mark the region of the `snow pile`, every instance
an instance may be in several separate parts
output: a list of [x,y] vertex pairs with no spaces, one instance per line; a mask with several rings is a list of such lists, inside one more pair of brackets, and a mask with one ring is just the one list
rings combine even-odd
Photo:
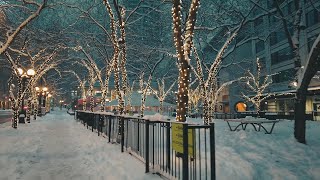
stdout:
[[[127,153],[121,153],[119,145],[108,144],[106,139],[92,132],[73,120],[73,116],[68,115],[65,111],[55,111],[29,124],[20,125],[18,130],[11,129],[10,122],[0,125],[0,179],[66,179],[158,179],[160,177],[144,173],[144,164]],[[252,126],[248,126],[246,130],[230,131],[226,123],[222,120],[215,120],[216,160],[216,179],[263,179],[319,179],[320,175],[320,122],[307,121],[306,130],[307,145],[297,143],[293,136],[294,121],[284,120],[277,123],[272,134],[265,134],[264,131],[256,132]],[[164,117],[159,114],[151,116],[144,116],[153,120],[167,120],[168,117]],[[202,124],[202,119],[188,119],[189,122]],[[271,128],[271,124],[263,124],[267,129]]]
[[167,121],[172,119],[173,118],[170,119],[170,117],[161,115],[162,114],[157,113],[153,115],[146,115],[145,114],[144,119],[148,119],[152,121],[159,121],[159,120],[163,121]]
[[104,179],[138,179],[161,179],[158,176],[144,173],[144,164],[139,161],[127,153],[121,153],[119,145],[108,144],[106,139],[88,130],[81,124],[75,121],[73,116],[68,115],[65,110],[61,111],[53,111],[45,116],[28,124],[19,124],[18,129],[12,129],[9,123],[2,124],[0,128],[0,179],[22,179],[26,180],[45,179],[73,180]]

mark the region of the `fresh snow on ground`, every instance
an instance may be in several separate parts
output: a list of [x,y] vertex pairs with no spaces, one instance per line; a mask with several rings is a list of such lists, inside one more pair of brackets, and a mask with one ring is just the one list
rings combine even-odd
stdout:
[[[215,120],[216,161],[216,174],[217,179],[224,179],[228,180],[233,179],[241,180],[256,179],[262,180],[277,179],[285,179],[289,180],[300,179],[304,180],[308,179],[320,179],[320,121],[307,121],[306,128],[306,133],[307,145],[302,144],[297,142],[293,136],[294,130],[294,121],[286,120],[282,120],[276,124],[272,134],[265,134],[263,130],[256,132],[252,126],[248,125],[246,130],[230,131],[227,123],[222,120]],[[169,117],[162,117],[158,114],[145,116],[152,120],[164,120]],[[187,118],[189,123],[203,124],[201,119]],[[271,124],[262,124],[270,131]],[[233,123],[233,125],[238,125],[238,123]],[[174,121],[173,116],[170,120]]]
[[[63,180],[68,179],[112,179],[159,179],[158,175],[144,174],[144,165],[138,160],[126,153],[120,153],[120,145],[109,144],[106,139],[88,130],[64,111],[57,110],[29,124],[21,124],[17,130],[11,128],[10,123],[0,124],[0,179],[28,179],[32,180],[49,179]],[[306,130],[307,145],[297,143],[293,136],[293,121],[283,120],[276,124],[272,134],[265,134],[264,131],[257,132],[249,125],[246,130],[231,132],[224,120],[215,120],[216,150],[216,165],[217,179],[235,179],[239,180],[256,179],[262,180],[277,179],[320,179],[320,122],[307,121]],[[144,116],[153,120],[161,119],[165,120],[173,117],[165,117],[158,114]],[[202,124],[201,119],[188,119],[189,122]],[[265,127],[270,128],[269,124]]]
[[32,124],[19,124],[18,129],[12,129],[10,123],[0,124],[0,180],[22,179],[23,180],[68,180],[72,179],[77,180],[102,180],[135,179],[139,180],[144,179],[160,179],[159,176],[144,173],[144,164],[127,153],[120,153],[120,145],[109,144],[106,139],[88,130],[82,125],[74,120],[73,117],[67,114],[65,108],[62,112],[56,108],[56,110],[37,120],[30,123]]

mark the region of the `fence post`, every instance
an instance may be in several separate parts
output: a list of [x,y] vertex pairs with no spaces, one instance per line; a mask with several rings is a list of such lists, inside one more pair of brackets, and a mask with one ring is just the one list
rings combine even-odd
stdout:
[[86,117],[86,123],[87,129],[89,129],[88,124],[90,117],[90,116],[87,112]]
[[121,152],[124,152],[124,117],[120,116],[121,130]]
[[[170,149],[171,151],[170,146],[171,139],[170,134],[170,122],[167,122],[166,125],[166,138],[167,136],[166,141],[166,146],[167,162],[167,168],[170,169],[170,159],[171,161],[170,153]],[[171,119],[167,120],[170,121],[170,120]]]
[[182,166],[182,179],[185,180],[189,179],[188,177],[189,173],[188,160],[188,124],[184,123],[183,126],[183,149]]
[[91,119],[92,123],[91,121],[92,129],[92,133],[93,131],[93,130],[95,123],[95,114],[92,113],[92,118]]
[[109,115],[108,118],[109,116],[108,121],[109,119],[108,132],[108,140],[110,144],[111,141],[111,121],[112,123],[111,118],[112,116]]
[[100,121],[101,121],[100,117],[101,119],[100,114],[96,115],[98,116],[98,120],[97,125],[98,136],[100,136],[99,127],[100,129]]
[[139,138],[140,134],[140,119],[138,119],[138,123],[137,132],[137,137],[136,135],[137,139],[137,151],[140,151],[140,146],[139,148],[140,142],[140,136]]
[[145,168],[145,173],[148,173],[149,171],[149,164],[150,164],[149,160],[150,162],[149,157],[149,126],[150,122],[149,120],[145,120],[146,124],[145,135],[146,144],[145,145],[145,154],[146,152],[145,157],[146,155],[145,160],[146,161]]
[[211,179],[214,180],[216,179],[215,162],[215,123],[210,123],[210,155],[211,171]]

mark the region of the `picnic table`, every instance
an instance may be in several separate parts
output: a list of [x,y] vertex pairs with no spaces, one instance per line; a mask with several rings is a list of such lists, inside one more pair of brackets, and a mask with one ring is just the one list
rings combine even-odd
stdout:
[[[251,119],[227,119],[223,120],[226,121],[229,127],[230,131],[236,131],[240,126],[244,131],[246,128],[248,124],[252,125],[255,130],[256,131],[260,131],[262,127],[263,131],[264,130],[266,134],[271,134],[273,130],[276,123],[280,121],[281,120],[277,120],[259,119],[255,120]],[[269,124],[272,123],[271,130],[270,128],[269,132],[263,124]],[[230,123],[239,123],[234,129],[232,128]],[[256,127],[257,125],[258,127],[258,128]]]

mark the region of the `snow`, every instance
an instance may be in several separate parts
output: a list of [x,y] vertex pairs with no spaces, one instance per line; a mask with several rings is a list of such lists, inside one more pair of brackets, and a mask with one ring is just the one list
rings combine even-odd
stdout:
[[77,179],[106,179],[110,180],[117,179],[160,179],[159,176],[144,173],[144,164],[127,153],[121,153],[119,145],[108,144],[106,139],[88,130],[82,125],[74,120],[72,116],[68,115],[65,109],[53,111],[45,116],[33,121],[29,124],[19,124],[18,130],[11,128],[10,123],[0,124],[0,179],[21,179],[32,180],[57,179],[62,180]]
[[[215,119],[216,162],[216,174],[217,179],[235,179],[239,180],[256,179],[320,179],[320,121],[307,121],[306,128],[306,133],[307,145],[302,144],[297,142],[293,136],[294,125],[294,121],[288,120],[280,120],[275,126],[272,134],[265,134],[263,130],[257,133],[252,126],[248,126],[246,130],[230,131],[227,123],[220,119]],[[203,124],[201,119],[187,118],[189,123]],[[147,116],[153,120],[160,119],[159,114]],[[272,123],[263,125],[270,131]],[[252,117],[247,117],[246,120],[251,120],[256,119]],[[238,123],[232,123],[230,124],[238,125]],[[204,141],[202,138],[201,142],[203,145]],[[175,121],[173,117],[170,121]]]
[[[120,153],[120,145],[109,144],[106,139],[92,132],[76,121],[64,111],[54,111],[49,114],[30,124],[21,124],[17,130],[11,128],[10,123],[0,124],[0,179],[97,179],[159,179],[158,175],[144,174],[144,164],[127,153]],[[265,134],[264,131],[258,132],[254,131],[253,127],[248,126],[246,130],[230,131],[226,123],[222,120],[215,120],[216,152],[216,165],[217,179],[285,179],[320,179],[320,173],[320,122],[314,121],[307,121],[306,130],[307,145],[297,143],[293,136],[294,121],[282,120],[276,124],[272,134]],[[153,120],[165,120],[169,117],[163,117],[158,114],[148,115],[144,117]],[[189,122],[202,124],[202,119],[188,119]],[[266,124],[267,130],[272,125]]]

